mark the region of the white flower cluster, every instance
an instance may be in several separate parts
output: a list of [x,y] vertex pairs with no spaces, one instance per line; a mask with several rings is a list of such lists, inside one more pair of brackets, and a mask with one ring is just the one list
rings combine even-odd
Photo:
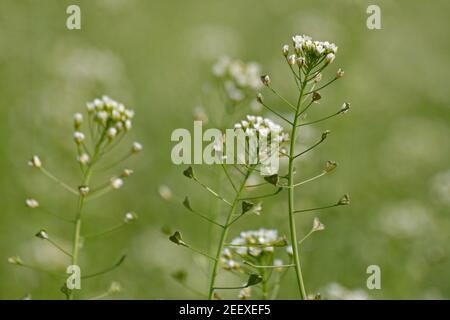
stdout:
[[[241,232],[240,236],[232,240],[229,247],[224,249],[221,259],[225,269],[230,270],[234,269],[236,270],[240,269],[241,264],[235,260],[236,256],[243,259],[251,257],[256,259],[260,257],[265,253],[272,254],[274,253],[274,246],[279,243],[285,241],[285,238],[279,236],[277,230],[273,230],[262,228],[261,229]],[[277,264],[280,264],[281,260],[277,259]]]
[[221,57],[217,63],[213,67],[213,74],[223,80],[224,88],[228,97],[232,100],[238,102],[244,100],[248,95],[253,97],[253,93],[247,91],[255,91],[261,88],[262,84],[260,78],[261,72],[261,68],[258,64],[253,62],[245,63],[239,60],[233,60],[228,57]]
[[124,105],[112,99],[107,96],[104,96],[100,99],[96,99],[93,101],[87,103],[87,107],[88,113],[94,115],[94,120],[100,125],[106,129],[106,135],[111,139],[115,138],[120,132],[130,130],[132,127],[132,120],[134,116],[134,111],[126,108]]
[[267,137],[269,141],[276,141],[280,143],[284,142],[288,140],[288,135],[280,125],[276,124],[270,119],[261,117],[262,116],[247,115],[246,120],[242,120],[241,122],[235,124],[234,127],[236,129],[241,129],[245,132],[246,136],[250,137],[255,135],[258,136]]
[[[334,61],[338,48],[335,44],[327,41],[314,41],[311,37],[304,35],[296,35],[292,37],[292,38],[295,51],[298,56],[298,58],[295,54],[288,57],[288,61],[308,64],[317,62],[319,60],[323,59],[327,63],[331,63]],[[286,44],[283,48],[283,52],[287,57],[289,49]]]

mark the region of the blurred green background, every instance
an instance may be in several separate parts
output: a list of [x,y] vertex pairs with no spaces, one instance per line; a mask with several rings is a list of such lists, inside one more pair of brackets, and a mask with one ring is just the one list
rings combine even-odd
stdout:
[[[84,283],[80,297],[87,298],[102,293],[114,280],[121,283],[123,291],[111,298],[136,299],[165,299],[200,298],[173,281],[170,274],[181,269],[188,271],[188,285],[206,292],[208,266],[204,260],[169,242],[161,229],[180,230],[189,243],[204,250],[215,246],[208,225],[187,213],[177,200],[189,194],[196,207],[206,212],[213,211],[217,203],[181,174],[183,167],[172,165],[170,133],[176,128],[192,128],[193,110],[201,105],[211,120],[223,113],[221,103],[202,103],[202,94],[211,78],[211,65],[222,55],[260,63],[265,73],[270,73],[274,85],[289,99],[294,99],[292,79],[280,53],[281,46],[297,33],[335,42],[339,47],[338,57],[324,78],[330,77],[339,66],[345,70],[347,76],[323,92],[321,107],[330,112],[347,100],[353,105],[350,114],[319,125],[310,133],[312,142],[322,130],[330,129],[333,135],[298,167],[305,178],[318,171],[325,159],[333,159],[341,164],[336,172],[298,191],[298,208],[331,203],[347,192],[351,195],[352,205],[317,213],[327,228],[306,241],[302,254],[307,289],[311,292],[325,292],[337,284],[350,290],[361,290],[371,299],[401,299],[450,298],[449,257],[450,159],[449,136],[450,105],[448,82],[450,40],[448,16],[450,5],[448,1],[290,1],[249,0],[207,1],[161,1],[127,0],[66,1],[0,0],[0,200],[0,299],[20,299],[29,293],[33,299],[62,299],[61,281],[51,276],[8,264],[7,256],[19,255],[23,260],[46,269],[63,271],[68,262],[66,258],[34,235],[42,226],[66,248],[71,244],[72,227],[24,207],[24,198],[34,197],[56,212],[69,216],[75,213],[76,200],[26,165],[30,156],[37,153],[53,173],[74,186],[80,181],[72,135],[72,113],[83,110],[86,102],[105,93],[136,110],[137,116],[128,143],[136,139],[144,144],[144,152],[128,163],[137,173],[120,190],[88,205],[84,227],[87,233],[105,229],[121,220],[125,211],[134,210],[139,214],[139,221],[113,234],[85,243],[81,258],[83,270],[96,271],[111,265],[125,252],[129,257],[119,269]],[[243,219],[231,230],[230,239],[245,229],[276,228],[281,233],[288,233],[286,196],[284,192],[279,198],[265,202],[263,215]],[[80,4],[82,15],[82,31],[70,31],[65,28],[68,4]],[[367,30],[366,9],[370,3],[381,6],[382,30]],[[366,267],[379,264],[382,274],[382,290],[367,290]],[[297,299],[298,295],[292,271],[283,282],[280,298]],[[213,176],[220,169],[197,167],[198,173],[213,186],[224,185]],[[165,201],[157,194],[161,184],[170,187],[175,201]],[[299,222],[300,233],[308,232],[314,215],[305,215]],[[229,280],[223,271],[219,281]]]

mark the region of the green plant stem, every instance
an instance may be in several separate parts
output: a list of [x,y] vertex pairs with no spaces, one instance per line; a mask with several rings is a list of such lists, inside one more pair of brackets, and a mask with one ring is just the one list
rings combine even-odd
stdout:
[[[75,219],[75,226],[73,239],[72,260],[72,265],[78,265],[78,256],[80,247],[80,243],[82,220],[82,215],[85,199],[86,197],[80,194],[79,194],[77,211]],[[91,164],[89,164],[85,172],[82,184],[84,186],[88,186],[89,184],[93,168],[93,167],[98,159],[101,145],[103,142],[106,132],[106,128],[105,128],[97,144],[96,145],[94,155]],[[74,299],[74,292],[75,291],[71,290],[68,296],[69,301]]]
[[292,247],[293,249],[293,258],[296,272],[298,288],[299,288],[301,298],[304,300],[308,297],[307,296],[302,273],[298,248],[296,229],[295,219],[294,210],[295,212],[294,203],[294,162],[295,148],[297,129],[297,123],[299,120],[298,116],[300,111],[301,103],[304,95],[304,91],[306,87],[307,83],[308,73],[306,73],[304,80],[301,86],[297,105],[297,109],[295,115],[291,133],[290,150],[290,154],[288,168],[288,183],[289,187],[288,191],[289,223]]
[[220,261],[220,257],[222,253],[225,243],[226,238],[228,234],[229,229],[231,220],[238,206],[240,196],[245,187],[245,185],[251,173],[251,170],[248,170],[239,187],[237,191],[233,202],[231,208],[229,212],[221,234],[220,239],[215,258],[213,265],[210,283],[208,297],[209,301],[213,298],[214,290],[219,288],[214,287]]

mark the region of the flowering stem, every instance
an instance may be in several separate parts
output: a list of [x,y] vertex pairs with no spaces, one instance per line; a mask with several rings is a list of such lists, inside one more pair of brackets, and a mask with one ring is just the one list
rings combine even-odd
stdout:
[[71,193],[75,195],[78,195],[78,193],[76,190],[69,186],[68,185],[57,178],[49,172],[43,167],[40,167],[41,172],[50,179],[57,183],[65,189]]
[[[229,229],[231,220],[236,211],[238,204],[240,200],[240,196],[245,187],[247,181],[252,171],[248,170],[245,175],[245,176],[239,186],[237,191],[233,202],[222,231],[213,266],[210,283],[208,297],[209,301],[213,298],[214,290],[217,289],[230,289],[228,288],[216,288],[214,287],[220,261],[220,257],[224,248],[226,238],[228,234]],[[238,288],[243,288],[242,286]]]
[[289,220],[291,240],[293,251],[293,256],[297,279],[297,283],[299,288],[301,298],[306,300],[307,296],[306,291],[303,279],[298,248],[296,229],[294,211],[295,211],[294,204],[294,163],[295,147],[297,131],[297,123],[299,119],[298,115],[299,115],[301,104],[304,94],[305,89],[307,84],[307,80],[309,72],[308,71],[305,75],[303,83],[302,83],[298,99],[297,108],[295,115],[291,133],[290,150],[290,154],[288,168],[288,183],[289,187],[288,192]]

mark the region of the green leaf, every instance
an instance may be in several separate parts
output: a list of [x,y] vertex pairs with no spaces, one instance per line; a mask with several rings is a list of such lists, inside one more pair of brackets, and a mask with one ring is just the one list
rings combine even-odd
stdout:
[[252,273],[252,275],[251,273],[247,282],[246,287],[253,286],[259,283],[263,280],[262,276],[261,276],[258,274]]
[[187,246],[185,242],[182,239],[181,233],[179,231],[175,231],[175,233],[169,237],[169,240],[178,245],[180,245]]
[[279,177],[278,174],[274,174],[274,175],[264,177],[264,180],[273,185],[278,185],[279,181]]
[[191,179],[195,178],[194,177],[194,172],[192,167],[190,166],[185,170],[183,171],[183,175]]
[[193,210],[190,204],[189,198],[186,196],[183,202],[182,201],[183,206],[189,210],[189,211],[193,212]]

